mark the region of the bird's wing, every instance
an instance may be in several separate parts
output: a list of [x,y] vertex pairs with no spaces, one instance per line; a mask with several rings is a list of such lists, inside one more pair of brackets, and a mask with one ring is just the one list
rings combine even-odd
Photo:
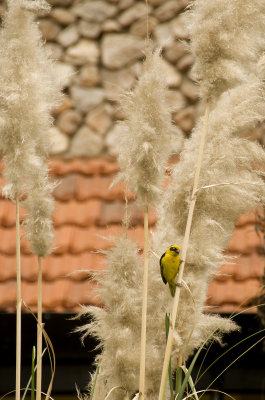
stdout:
[[167,284],[167,282],[165,278],[164,279],[163,269],[163,265],[162,260],[164,257],[166,253],[165,253],[161,256],[160,261],[160,270],[162,279],[165,284]]

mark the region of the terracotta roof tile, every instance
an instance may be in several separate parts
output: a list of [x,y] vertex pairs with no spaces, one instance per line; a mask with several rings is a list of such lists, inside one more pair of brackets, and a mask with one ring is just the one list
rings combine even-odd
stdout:
[[95,251],[99,249],[104,250],[108,249],[113,243],[112,238],[118,235],[121,230],[120,226],[112,225],[107,228],[109,229],[97,228],[93,227],[88,229],[83,229],[73,228],[74,232],[74,235],[70,250],[72,254],[73,253],[80,253],[84,251],[91,250]]
[[[67,297],[69,297],[69,293],[71,293],[71,289],[72,283],[71,281],[65,278],[61,279],[57,279],[50,284],[48,284],[44,285],[43,290],[43,307],[44,307],[48,310],[53,310],[59,308],[64,302]],[[34,303],[35,308],[36,307],[36,303]]]
[[16,251],[16,232],[15,228],[7,229],[2,228],[4,227],[0,227],[0,238],[1,236],[0,245],[0,252],[3,254],[10,255],[14,255]]
[[116,202],[103,202],[102,205],[99,222],[100,227],[101,226],[105,226],[111,224],[120,224],[122,219],[122,217],[124,214],[125,207],[124,203],[123,203],[119,201],[114,201]]
[[[88,270],[91,270],[91,275],[94,271],[99,272],[105,268],[104,257],[101,253],[92,253],[87,251],[77,255],[69,254],[57,255],[53,254],[42,260],[42,267],[43,277],[44,281],[52,281],[58,278],[64,278],[70,276],[72,280],[78,280],[86,279],[89,275]],[[32,254],[27,255],[22,253],[21,257],[22,271],[22,280],[29,282],[35,282],[37,279],[37,272],[38,264],[37,257]],[[3,282],[16,279],[16,259],[14,255],[8,256],[0,254],[0,282]]]
[[0,203],[0,218],[1,226],[6,227],[11,227],[15,225],[15,205],[11,202],[7,200],[1,200]]
[[0,282],[4,282],[11,279],[16,279],[16,261],[13,255],[9,256],[8,256],[5,254],[0,254]]
[[[105,199],[111,201],[119,199],[120,200],[124,200],[125,198],[124,190],[124,186],[122,182],[120,182],[112,186],[111,185],[113,182],[113,178],[111,178],[109,182],[110,184],[108,187],[108,189],[105,195],[106,195]],[[134,199],[135,198],[133,194],[133,193],[128,190],[127,193],[127,200],[130,201]]]
[[88,251],[82,253],[78,255],[71,254],[57,255],[58,256],[52,255],[48,256],[47,258],[43,260],[43,279],[46,281],[52,281],[58,278],[69,278],[72,280],[80,281],[87,278],[89,274],[87,270],[91,270],[92,274],[94,269],[96,271],[103,269],[103,262],[104,258],[102,254],[96,254]]
[[230,241],[229,246],[229,251],[241,254],[246,254],[254,252],[259,248],[263,248],[264,244],[264,240],[263,235],[260,231],[258,233],[253,225],[249,224],[243,227],[239,227],[235,231]]
[[87,304],[96,305],[98,306],[102,305],[102,301],[98,298],[96,290],[97,286],[95,282],[87,280],[88,281],[82,282],[84,281],[73,284],[72,282],[71,287],[71,296],[66,296],[63,302],[63,306],[64,305],[66,309],[75,309],[77,305]]
[[78,229],[75,227],[66,225],[59,228],[56,231],[55,239],[53,245],[54,250],[54,254],[62,254],[67,253],[71,250],[70,249],[71,244],[74,239],[75,231]]
[[[116,201],[108,202],[103,201],[102,204],[101,215],[99,221],[99,226],[105,226],[111,224],[120,224],[124,215],[125,211],[125,203],[120,201]],[[128,214],[130,217],[130,225],[134,227],[143,224],[144,217],[143,210],[135,201],[131,201],[128,206]],[[149,218],[149,225],[152,226],[156,223],[156,215],[154,209],[150,207]]]
[[244,214],[240,216],[236,223],[236,227],[243,226],[247,224],[251,224],[255,225],[256,224],[258,220],[257,215],[258,213],[260,216],[264,215],[264,212],[262,208],[258,208],[257,210],[253,210],[253,212]]
[[42,273],[44,281],[53,281],[57,279],[66,278],[68,274],[70,274],[74,269],[73,260],[73,256],[69,254],[63,254],[65,255],[54,256],[50,256],[43,260],[43,264],[42,269],[43,273]]
[[16,283],[15,279],[10,281],[2,282],[0,284],[0,309],[10,311],[10,310],[14,311],[15,309],[15,305],[17,292],[16,287]]
[[60,179],[58,184],[55,189],[54,192],[55,199],[59,200],[60,201],[67,201],[75,199],[76,194],[77,190],[77,183],[78,175],[76,174],[70,174],[65,176]]
[[[128,211],[130,218],[130,223],[132,226],[143,225],[144,221],[144,213],[142,207],[139,206],[136,201],[133,201],[129,203],[128,207]],[[149,227],[155,225],[157,219],[156,215],[155,210],[153,207],[149,207],[149,212],[148,219]]]
[[[21,264],[23,267],[21,271],[22,280],[29,282],[35,282],[37,281],[38,261],[37,256],[32,254],[23,254],[21,258]],[[15,261],[14,264],[15,266]]]
[[79,173],[87,175],[94,175],[101,174],[105,175],[113,174],[119,171],[119,167],[118,163],[114,158],[110,157],[101,157],[103,158],[87,159],[77,159],[65,160],[63,161],[59,159],[54,159],[50,161],[50,167],[52,174],[57,175],[66,175],[72,173]]
[[[124,201],[124,187],[121,182],[112,186],[114,175],[107,176],[103,176],[97,175],[90,177],[79,175],[77,178],[77,191],[76,196],[77,200],[82,201],[86,200],[90,198],[98,198],[103,199],[109,201],[118,201],[116,200]],[[129,201],[133,199],[133,196],[131,192],[128,192],[127,197]]]
[[[105,258],[98,250],[104,250],[113,245],[113,239],[122,232],[120,224],[124,211],[124,186],[120,183],[110,188],[118,168],[117,162],[111,156],[106,158],[66,160],[53,159],[50,163],[51,173],[59,183],[54,192],[56,203],[54,217],[55,229],[54,252],[43,261],[43,294],[45,311],[69,311],[78,310],[78,304],[91,304],[102,305],[95,293],[96,284],[93,280],[93,273],[102,273],[106,267]],[[208,309],[213,312],[230,312],[244,309],[240,305],[245,299],[255,297],[264,269],[264,257],[262,252],[264,244],[263,236],[255,231],[257,218],[254,212],[241,216],[236,224],[235,232],[229,243],[228,255],[236,256],[233,266],[225,263],[209,288]],[[5,199],[0,199],[0,309],[15,311],[16,293],[15,226],[15,206]],[[22,292],[25,300],[31,308],[36,309],[37,299],[37,257],[31,254],[22,229],[21,231],[22,253],[21,257],[22,271]],[[127,235],[137,243],[140,249],[143,244],[143,210],[136,204],[133,194],[128,193],[128,205],[132,226]],[[149,222],[151,229],[155,229],[156,216],[154,210],[150,209]],[[21,221],[25,212],[21,211]],[[170,176],[165,181],[170,182]],[[253,307],[249,312],[255,312]],[[247,299],[246,305],[251,302]]]
[[57,202],[54,217],[54,222],[56,227],[69,224],[82,226],[87,227],[93,225],[97,225],[101,217],[101,212],[102,206],[100,201],[96,200],[89,200],[85,202],[79,202],[72,200],[72,201],[61,203],[60,206]]
[[[79,304],[91,304],[100,306],[102,304],[95,291],[96,283],[89,280],[79,282],[65,279],[56,279],[58,280],[43,285],[43,309],[47,311],[55,311],[59,312],[66,311],[78,311],[80,308]],[[14,311],[14,299],[16,299],[16,280],[12,280],[4,283],[0,283],[0,310],[10,311]],[[22,282],[22,288],[21,288],[23,300],[32,311],[36,312],[37,308],[37,288],[35,283]],[[26,309],[23,305],[21,310],[26,311]],[[72,296],[68,296],[70,292]]]
[[257,295],[260,289],[260,283],[256,279],[252,278],[244,282],[236,282],[232,280],[234,279],[229,279],[224,282],[213,281],[210,286],[208,292],[208,297],[207,304],[211,305],[215,305],[222,306],[222,304],[231,303],[244,306],[248,306],[253,298]]
[[[225,281],[227,279],[227,275],[237,281],[245,281],[250,278],[254,278],[261,279],[264,272],[264,256],[256,253],[252,253],[245,255],[240,255],[233,260],[234,264],[224,264],[221,268],[219,272],[215,279],[217,280],[221,280]],[[224,274],[224,276],[221,275]]]

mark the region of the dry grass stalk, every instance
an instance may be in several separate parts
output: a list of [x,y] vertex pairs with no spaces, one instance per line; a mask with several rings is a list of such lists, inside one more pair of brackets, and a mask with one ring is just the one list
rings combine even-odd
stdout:
[[[163,194],[159,191],[164,170],[164,164],[172,147],[170,136],[171,126],[168,108],[160,105],[165,86],[160,86],[162,74],[157,63],[157,55],[148,55],[143,73],[134,91],[125,97],[124,108],[126,116],[119,158],[121,169],[120,177],[136,193],[141,204],[155,204],[159,198],[157,229],[152,238],[153,254],[161,255],[170,244],[184,244],[185,231],[190,234],[189,247],[185,238],[185,267],[180,270],[179,281],[183,277],[186,286],[177,291],[179,298],[178,312],[175,329],[172,333],[173,351],[171,355],[172,366],[175,370],[181,358],[184,362],[206,341],[210,332],[214,332],[213,339],[220,341],[223,333],[228,333],[238,328],[231,320],[204,313],[204,307],[208,285],[223,260],[223,252],[232,234],[234,223],[240,214],[265,201],[264,185],[256,166],[265,162],[264,150],[255,143],[242,139],[242,135],[264,117],[264,60],[260,60],[258,69],[257,64],[261,54],[261,45],[264,41],[265,16],[263,0],[256,0],[254,9],[246,0],[225,1],[213,0],[197,0],[191,13],[193,48],[196,56],[195,69],[202,80],[201,92],[205,102],[211,101],[212,106],[208,121],[208,139],[205,144],[204,156],[201,161],[201,171],[194,189],[194,176],[204,121],[199,120],[190,139],[186,140],[179,162],[173,169],[171,183]],[[116,400],[124,397],[116,391],[110,392],[115,387],[124,387],[130,397],[139,387],[139,365],[141,349],[139,345],[142,287],[141,259],[134,244],[124,236],[116,240],[114,248],[107,252],[108,268],[105,276],[99,279],[103,286],[99,292],[106,306],[105,310],[90,307],[84,311],[94,317],[94,321],[81,329],[85,334],[93,333],[99,338],[103,351],[97,360],[100,365],[94,396],[95,400],[102,400],[111,392],[110,397]],[[172,298],[161,279],[157,257],[150,255],[149,263],[147,317],[144,397],[148,399],[157,398],[161,381],[162,365],[166,346],[164,331],[164,317],[172,305]],[[191,228],[186,229],[189,209],[193,215]],[[242,55],[239,49],[231,50],[231,43],[235,46],[245,44]],[[223,35],[228,18],[230,23],[227,35]],[[250,42],[244,40],[249,34]],[[249,12],[253,19],[249,22]],[[211,41],[214,34],[214,47]],[[246,100],[246,91],[250,94]],[[233,75],[237,70],[238,76]]]
[[36,400],[41,400],[42,380],[42,361],[41,363],[42,357],[42,311],[42,261],[41,257],[38,257],[38,302],[37,319],[38,323],[37,324],[37,360],[40,360],[38,365],[37,368],[36,391]]
[[[49,11],[50,7],[45,0],[7,0],[8,7],[3,19],[3,24],[0,33],[0,88],[1,92],[0,105],[0,134],[5,168],[3,173],[7,182],[3,190],[5,196],[25,207],[27,211],[27,215],[24,225],[27,237],[34,253],[41,257],[45,256],[50,253],[53,237],[51,216],[53,209],[52,186],[48,179],[48,169],[45,161],[48,154],[48,138],[47,134],[51,124],[51,110],[57,104],[60,97],[60,83],[55,75],[53,65],[48,58],[43,46],[43,42],[35,19],[35,15]],[[41,369],[41,360],[37,368]],[[19,312],[21,307],[21,299],[18,310]],[[18,293],[20,291],[18,283]]]
[[[264,69],[260,43],[264,43],[265,20],[264,15],[264,2],[255,1],[255,7],[246,1],[240,1],[196,0],[190,13],[191,19],[192,47],[196,55],[195,70],[200,79],[201,94],[206,102],[211,99],[212,109],[208,119],[208,137],[203,158],[194,211],[189,245],[185,258],[186,266],[182,277],[191,289],[193,301],[184,290],[180,291],[176,330],[172,333],[174,350],[171,362],[176,365],[179,355],[185,360],[203,343],[211,331],[218,333],[216,338],[220,341],[220,334],[237,328],[234,324],[217,316],[203,314],[206,297],[207,286],[218,267],[223,261],[223,252],[232,234],[235,222],[240,214],[250,210],[257,205],[264,204],[265,198],[264,184],[257,167],[265,162],[264,150],[257,144],[241,138],[244,133],[264,118]],[[172,243],[184,243],[188,216],[195,191],[191,196],[194,177],[193,172],[203,122],[199,121],[190,139],[186,141],[179,162],[175,167],[172,174],[172,183],[166,192],[160,208],[157,230],[153,237],[154,249],[157,254]],[[243,60],[239,44],[244,44],[243,53],[248,56]],[[160,397],[162,400],[164,389],[161,385]],[[244,41],[246,36],[251,38],[249,42]],[[190,315],[194,315],[194,321],[190,320]],[[250,14],[254,19],[250,20]]]
[[144,67],[144,72],[139,81],[134,91],[126,95],[123,100],[122,105],[126,116],[125,121],[125,130],[119,154],[119,160],[121,168],[121,176],[124,181],[129,183],[130,187],[136,194],[139,202],[143,205],[144,211],[144,261],[143,282],[142,305],[141,344],[140,368],[139,397],[145,396],[146,341],[147,315],[148,271],[149,258],[148,251],[148,206],[156,203],[161,190],[161,182],[166,161],[170,153],[170,146],[172,138],[173,129],[171,124],[169,111],[166,106],[165,95],[166,83],[161,79],[162,69],[161,62],[158,51],[152,53],[148,47]]
[[144,397],[145,383],[145,375],[146,343],[146,338],[147,316],[147,310],[148,288],[148,275],[149,253],[148,228],[148,205],[146,205],[144,209],[144,266],[143,281],[142,310],[141,333],[141,347],[140,368],[139,391],[139,398]]
[[22,303],[21,292],[21,268],[20,245],[20,231],[19,208],[19,201],[17,196],[16,201],[16,264],[17,294],[16,317],[16,396],[15,394],[16,400],[20,400],[21,365],[21,307]]
[[113,399],[123,398],[123,394],[118,391],[111,392],[113,387],[124,387],[130,397],[139,389],[140,395],[148,398],[152,388],[152,381],[147,373],[146,363],[150,352],[149,343],[150,339],[147,327],[148,322],[147,315],[148,310],[147,293],[149,276],[148,271],[149,258],[148,253],[148,211],[149,205],[155,205],[161,194],[161,185],[167,159],[172,150],[176,145],[175,131],[171,123],[171,115],[166,102],[166,84],[161,59],[158,51],[153,52],[148,48],[144,65],[144,71],[132,92],[126,94],[122,101],[122,106],[125,116],[123,135],[119,141],[120,146],[119,157],[121,172],[118,178],[123,180],[137,196],[138,201],[144,209],[144,221],[145,231],[144,256],[140,257],[135,245],[126,238],[126,233],[116,241],[114,248],[107,252],[108,269],[103,279],[99,279],[103,286],[99,293],[106,306],[104,311],[89,307],[87,312],[95,318],[95,322],[83,327],[84,332],[96,333],[104,348],[102,355],[98,359],[100,366],[93,398],[101,400],[109,394]]
[[[172,349],[173,342],[173,338],[175,327],[179,303],[181,286],[185,264],[191,229],[192,220],[195,206],[196,202],[198,186],[202,162],[208,127],[208,123],[210,108],[210,102],[208,102],[206,106],[203,128],[201,136],[198,158],[195,174],[193,187],[190,204],[183,242],[180,255],[182,262],[180,266],[179,271],[177,278],[177,284],[174,299],[172,310],[172,315],[170,315],[170,321],[168,337],[163,365],[160,389],[159,392],[159,400],[164,399],[168,370]],[[182,357],[180,353],[178,363],[178,367],[181,361]]]

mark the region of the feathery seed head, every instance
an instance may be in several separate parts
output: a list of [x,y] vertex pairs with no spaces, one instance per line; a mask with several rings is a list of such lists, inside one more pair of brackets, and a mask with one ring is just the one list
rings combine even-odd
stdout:
[[[141,265],[136,244],[125,237],[124,235],[117,239],[114,247],[105,252],[107,259],[108,268],[103,276],[98,278],[99,283],[102,285],[99,289],[99,293],[105,305],[105,310],[94,307],[84,308],[84,312],[93,316],[93,322],[81,328],[86,334],[92,334],[98,338],[105,349],[98,358],[100,365],[100,370],[94,395],[95,400],[99,400],[105,397],[112,388],[116,386],[122,386],[128,392],[129,398],[138,388],[140,353],[140,344],[138,339],[140,335],[141,294],[142,276]],[[124,397],[124,393],[115,393],[114,398]]]
[[121,170],[119,178],[129,183],[131,189],[135,193],[142,204],[154,204],[161,193],[161,182],[163,175],[165,164],[172,150],[172,141],[174,133],[172,124],[170,111],[166,103],[166,84],[160,55],[158,50],[152,52],[149,47],[146,53],[146,57],[143,74],[139,79],[134,90],[123,96],[122,102],[121,106],[125,114],[124,133],[120,140],[119,153],[118,158]]
[[[208,338],[210,330],[220,328],[216,338],[219,340],[221,332],[228,332],[237,328],[233,321],[203,315],[208,284],[223,260],[223,253],[233,232],[235,222],[241,214],[265,202],[265,185],[258,168],[265,163],[265,153],[261,146],[241,137],[264,118],[264,82],[263,59],[259,62],[265,44],[264,39],[265,22],[264,17],[264,2],[257,0],[254,7],[246,1],[210,0],[196,0],[191,14],[192,48],[196,56],[195,68],[201,79],[201,91],[204,99],[215,98],[212,107],[208,122],[208,131],[202,163],[190,238],[183,279],[190,288],[191,294],[182,289],[180,296],[180,304],[175,335],[175,352],[181,352],[185,360]],[[158,210],[157,230],[153,236],[153,244],[155,252],[161,255],[167,243],[176,242],[182,245],[194,180],[194,166],[196,162],[203,122],[199,120],[189,140],[186,140],[179,162],[173,169],[171,183],[166,190]],[[151,277],[159,274],[152,263]],[[158,303],[164,310],[165,304],[162,300]],[[194,321],[190,320],[190,315],[194,315]]]
[[34,19],[34,14],[50,10],[46,0],[8,0],[8,8],[3,21],[3,26],[0,32],[0,136],[4,162],[5,166],[4,173],[7,183],[3,192],[11,199],[26,197],[24,204],[27,209],[26,233],[31,243],[33,251],[40,256],[47,255],[50,251],[52,236],[52,224],[51,219],[53,204],[51,193],[51,186],[48,180],[48,169],[45,162],[49,146],[47,133],[51,124],[51,111],[61,98],[60,85],[56,79],[52,62],[47,57],[38,27]]
[[263,0],[255,0],[250,3],[246,0],[236,0],[232,1],[228,0],[195,0],[190,12],[190,20],[191,48],[196,57],[194,67],[194,73],[199,77],[202,96],[206,98],[211,97],[218,97],[221,93],[242,83],[248,83],[250,74],[256,74],[255,62],[264,50],[265,44],[265,38],[264,34],[265,26],[265,6]]

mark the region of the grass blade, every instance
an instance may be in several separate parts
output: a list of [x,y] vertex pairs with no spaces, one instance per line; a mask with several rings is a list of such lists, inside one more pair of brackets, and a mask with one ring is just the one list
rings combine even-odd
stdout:
[[[195,400],[199,400],[195,386],[193,380],[191,376],[189,376],[188,382],[190,387],[192,391],[192,395],[194,395],[195,399]],[[188,371],[187,368],[185,366],[181,366],[179,369],[184,371],[185,375]]]
[[257,341],[246,350],[237,357],[226,367],[224,369],[210,384],[205,390],[206,391],[210,388],[217,379],[229,368],[238,360],[249,351],[255,346],[263,340],[264,340],[265,336],[262,337],[262,338]]
[[[224,395],[229,398],[229,399],[236,400],[235,398],[227,393],[220,390],[214,389],[208,389],[207,392],[208,394],[208,392],[219,393],[223,395]],[[189,399],[193,396],[195,395],[193,393],[188,395],[182,400],[186,400]],[[205,390],[201,390],[196,392],[197,396],[200,393],[205,394]],[[201,398],[200,396],[199,400]]]
[[[21,400],[25,400],[28,389],[32,381],[32,375],[33,377],[32,372],[29,380],[24,391],[23,395]],[[37,367],[37,366],[40,361],[41,360],[37,360],[37,362],[35,366],[34,367],[34,374],[35,374]],[[41,356],[41,358],[42,358],[44,354],[47,349],[48,348],[45,348]],[[34,391],[35,393],[35,388]],[[1,400],[2,398],[0,399]]]
[[[51,377],[47,393],[45,399],[47,400],[52,397],[51,396],[51,392],[55,373],[56,359],[54,349],[51,341],[45,329],[44,328],[44,324],[41,324],[41,326],[42,332],[44,337],[48,352],[50,363],[51,373]],[[35,315],[27,304],[26,304],[24,300],[23,303],[24,305],[35,319],[38,325],[38,320]]]
[[[203,375],[199,376],[202,368],[210,349],[214,342],[213,340],[210,345],[208,347],[205,355],[202,361],[198,371],[197,374],[195,381],[195,386],[199,380],[209,369],[210,367],[216,363],[219,359],[221,357],[224,355],[234,347],[229,348],[226,352],[225,352],[211,364],[207,368],[202,374]],[[229,318],[230,319],[232,320],[239,315],[246,312],[247,311],[254,310],[252,309],[261,306],[265,306],[265,303],[262,303],[258,305],[254,305],[238,312],[235,312],[230,315]],[[239,344],[243,341],[252,336],[248,336],[248,337],[242,340]],[[245,302],[243,302],[238,306],[240,306]],[[252,335],[254,335],[259,332],[257,332]],[[258,331],[261,332],[262,332],[262,330]],[[235,346],[238,344],[234,345]]]
[[190,377],[196,361],[200,353],[209,339],[206,339],[208,340],[204,342],[197,351],[191,363],[189,368],[186,373],[185,377],[183,381],[180,389],[178,393],[177,392],[176,400],[181,400],[183,396],[185,389]]
[[94,378],[90,393],[89,398],[89,400],[92,400],[93,398],[95,388],[98,375],[100,366],[100,362],[98,362],[97,367],[96,369]]
[[265,331],[265,328],[261,330],[252,334],[238,342],[232,346],[223,353],[212,362],[204,371],[197,380],[197,377],[195,383],[196,385],[199,381],[208,370],[218,361],[224,356],[236,347],[240,345],[242,343],[254,336]]
[[182,371],[181,367],[178,367],[176,371],[176,376],[175,389],[175,393],[179,393],[180,389],[181,389],[182,381]]

